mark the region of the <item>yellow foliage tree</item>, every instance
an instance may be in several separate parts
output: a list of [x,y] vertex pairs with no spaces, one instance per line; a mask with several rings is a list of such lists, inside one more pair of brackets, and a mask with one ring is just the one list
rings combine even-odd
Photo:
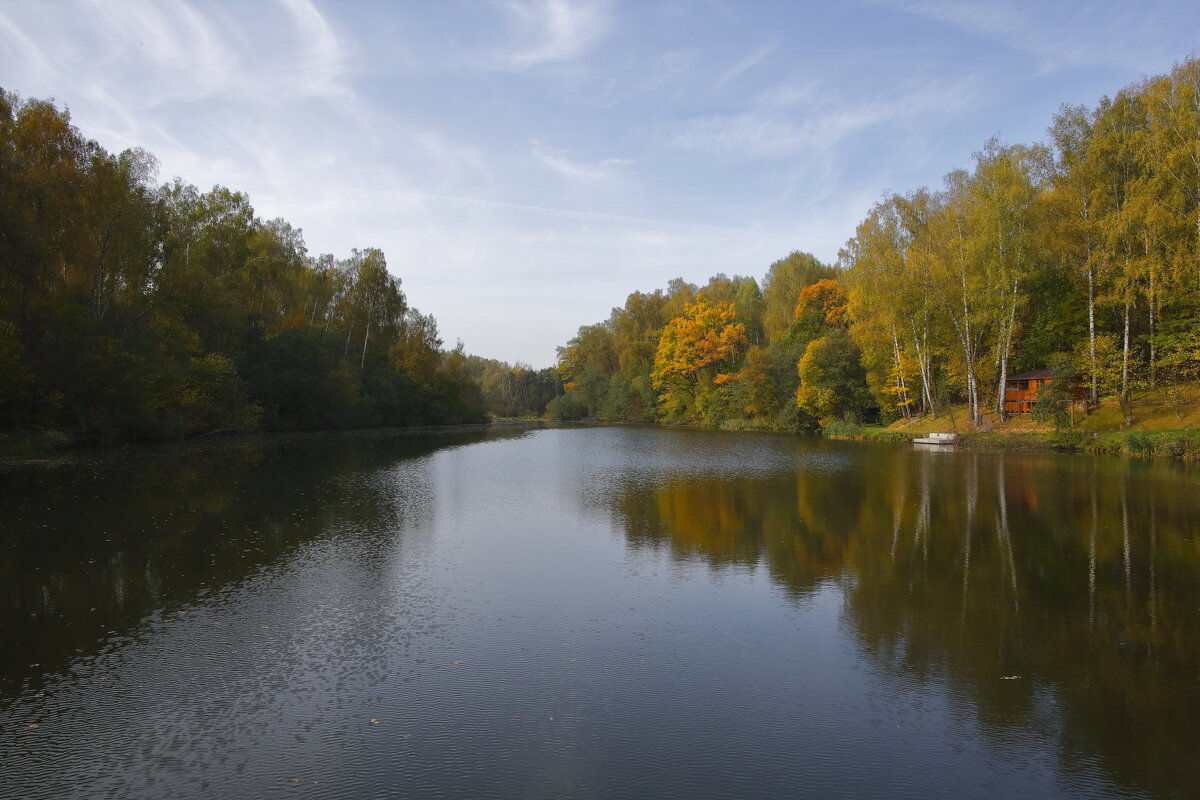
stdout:
[[743,353],[748,343],[744,324],[736,321],[736,311],[733,303],[721,301],[710,303],[700,294],[695,303],[686,304],[684,314],[669,321],[660,339],[651,375],[654,387],[661,392],[659,399],[668,417],[700,416],[702,403],[697,402],[707,389],[711,388],[715,378],[718,383],[728,379],[716,369]]

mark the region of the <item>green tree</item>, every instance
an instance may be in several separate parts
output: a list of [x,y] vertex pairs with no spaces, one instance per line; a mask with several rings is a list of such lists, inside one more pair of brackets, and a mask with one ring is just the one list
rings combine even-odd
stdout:
[[866,383],[865,371],[861,365],[860,352],[846,330],[836,327],[826,335],[810,343],[798,364],[800,384],[796,394],[796,402],[799,408],[825,422],[838,420],[861,422],[875,405]]
[[763,281],[762,294],[762,322],[763,334],[768,340],[785,335],[791,326],[794,318],[794,311],[801,289],[825,278],[836,278],[836,270],[818,261],[812,254],[797,252],[771,264]]

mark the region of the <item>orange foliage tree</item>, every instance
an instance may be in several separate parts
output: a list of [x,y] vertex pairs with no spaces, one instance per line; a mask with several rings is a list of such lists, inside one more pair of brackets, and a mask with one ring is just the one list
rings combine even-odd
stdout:
[[801,289],[793,317],[798,319],[808,314],[819,314],[827,326],[844,326],[848,324],[848,295],[846,290],[838,281],[831,279],[823,279]]
[[721,383],[728,378],[717,370],[731,361],[744,351],[748,343],[744,324],[736,321],[736,311],[733,303],[721,301],[710,303],[700,294],[695,303],[686,304],[683,315],[672,319],[665,327],[659,342],[651,375],[654,387],[661,392],[659,399],[666,417],[673,419],[703,416],[705,396],[715,383]]

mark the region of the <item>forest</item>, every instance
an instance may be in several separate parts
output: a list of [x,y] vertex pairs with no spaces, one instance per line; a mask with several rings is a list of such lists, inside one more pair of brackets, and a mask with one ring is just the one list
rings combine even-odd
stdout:
[[1026,369],[1049,368],[1056,376],[1040,409],[1054,410],[1073,382],[1092,407],[1103,401],[1118,404],[1128,426],[1136,399],[1149,389],[1175,403],[1191,402],[1189,392],[1200,373],[1200,62],[1195,57],[1100,100],[1095,108],[1064,105],[1050,123],[1047,143],[1009,144],[990,138],[966,168],[951,170],[941,187],[886,195],[871,208],[833,265],[798,251],[770,266],[763,280],[718,274],[701,287],[678,278],[654,293],[635,292],[603,322],[583,327],[558,353],[565,394],[550,401],[548,412],[557,418],[676,422],[798,431],[943,413],[951,404],[964,404],[973,423],[1005,415],[1002,400],[1006,377]]
[[559,350],[558,365],[541,369],[482,358],[443,345],[435,318],[410,305],[381,250],[364,246],[344,258],[308,253],[301,231],[283,219],[262,220],[244,193],[218,186],[205,193],[178,178],[158,186],[156,159],[138,148],[113,155],[83,135],[54,104],[0,91],[0,432],[38,431],[74,443],[105,444],[243,430],[302,430],[478,422],[490,416],[675,423],[811,432],[834,426],[940,414],[956,403],[976,422],[1002,416],[1005,378],[1024,369],[1050,368],[1057,377],[1046,397],[1056,401],[1073,382],[1091,404],[1116,403],[1129,425],[1136,400],[1149,390],[1179,406],[1190,402],[1200,369],[1200,65],[1195,57],[1100,100],[1095,108],[1062,106],[1043,144],[984,143],[970,166],[947,173],[942,186],[882,196],[831,265],[800,251],[772,263],[763,278],[718,274],[702,286],[675,278],[665,289],[634,293],[603,322],[585,326]]
[[[54,104],[0,92],[0,431],[40,431],[69,443],[106,444],[228,431],[320,429],[474,422],[486,420],[483,384],[498,366],[467,355],[462,346],[443,348],[434,317],[410,305],[380,249],[356,249],[346,258],[308,254],[301,231],[282,219],[259,219],[245,194],[219,186],[205,193],[178,179],[157,187],[155,158],[136,148],[114,155],[83,136]],[[533,396],[533,389],[490,380],[497,402],[518,410]]]

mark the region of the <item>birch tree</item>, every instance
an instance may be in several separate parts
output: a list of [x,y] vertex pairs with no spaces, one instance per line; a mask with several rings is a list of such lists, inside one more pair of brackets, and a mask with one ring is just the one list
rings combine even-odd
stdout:
[[1091,143],[1093,132],[1091,115],[1084,106],[1062,106],[1050,129],[1057,156],[1047,200],[1048,213],[1045,233],[1053,249],[1058,253],[1075,278],[1083,280],[1086,288],[1088,340],[1089,401],[1094,407],[1099,401],[1099,365],[1097,355],[1097,330],[1096,307],[1098,293],[1103,291],[1100,283],[1108,277],[1102,268],[1107,264],[1101,253],[1094,189],[1098,181],[1097,166],[1092,156]]
[[1135,379],[1133,355],[1133,313],[1144,263],[1142,259],[1144,242],[1139,229],[1137,194],[1144,176],[1144,164],[1140,156],[1141,140],[1146,130],[1144,107],[1137,93],[1126,89],[1111,99],[1103,98],[1095,116],[1095,132],[1090,148],[1098,169],[1097,182],[1093,190],[1100,236],[1100,254],[1114,274],[1112,299],[1121,309],[1121,384],[1119,400],[1127,426],[1133,423],[1131,386]]
[[1018,307],[1023,301],[1021,287],[1032,269],[1038,249],[1039,198],[1049,170],[1049,153],[1042,147],[1003,146],[993,137],[975,157],[976,165],[968,185],[973,250],[983,277],[981,303],[993,317],[996,381],[995,410],[1002,419],[1006,416],[1004,409],[1005,386],[1014,338]]

